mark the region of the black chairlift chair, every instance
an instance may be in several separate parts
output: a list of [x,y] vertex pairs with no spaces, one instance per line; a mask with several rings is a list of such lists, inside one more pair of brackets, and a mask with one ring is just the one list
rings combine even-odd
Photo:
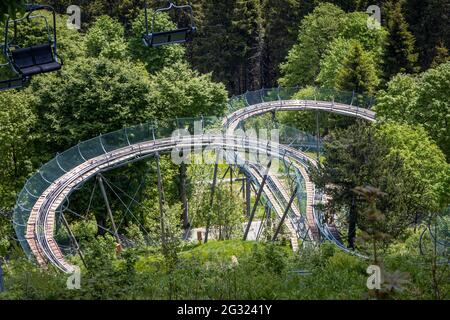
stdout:
[[[143,41],[146,46],[154,47],[171,44],[183,43],[188,42],[193,40],[193,37],[197,30],[193,18],[193,10],[191,4],[180,6],[176,5],[172,2],[170,2],[169,6],[166,8],[157,9],[154,13],[152,19],[151,28],[150,32],[148,16],[147,1],[145,1],[145,13],[146,33],[143,37]],[[186,27],[180,28],[174,30],[158,32],[155,32],[155,19],[158,14],[169,11],[171,10],[188,11],[190,20],[190,24]]]
[[[4,53],[7,60],[11,67],[20,78],[27,79],[34,75],[56,71],[61,69],[62,63],[61,59],[57,55],[56,17],[56,12],[50,5],[28,4],[25,9],[25,14],[22,18],[11,20],[8,18],[5,24],[5,30]],[[17,36],[17,26],[18,22],[25,20],[29,21],[38,18],[43,18],[46,25],[48,36],[48,42],[43,44],[38,44],[28,47],[22,48],[15,43]],[[50,29],[46,17],[42,15],[32,15],[32,13],[39,10],[46,10],[52,13],[53,19],[53,33]],[[14,30],[12,39],[9,39],[9,27],[12,22]]]
[[[14,77],[0,80],[0,91],[4,91],[8,90],[21,88],[26,85],[27,81],[27,79],[16,75]],[[0,64],[0,72],[6,71],[6,73],[14,73],[14,71],[11,67],[9,61],[8,63]]]
[[12,79],[0,80],[0,91],[4,91],[21,88],[25,86],[27,82],[27,79],[21,78],[16,78]]

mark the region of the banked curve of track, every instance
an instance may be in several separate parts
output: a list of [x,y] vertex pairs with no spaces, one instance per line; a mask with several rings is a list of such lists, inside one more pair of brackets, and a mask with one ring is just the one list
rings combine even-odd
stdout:
[[[96,174],[129,162],[134,161],[159,153],[169,152],[175,148],[197,145],[202,147],[225,148],[234,148],[242,144],[242,137],[237,137],[232,134],[239,123],[251,117],[273,111],[290,111],[311,109],[324,111],[356,117],[370,121],[375,121],[375,113],[355,106],[329,102],[302,100],[282,100],[253,105],[234,112],[223,120],[223,126],[226,130],[226,135],[207,135],[195,136],[186,141],[182,138],[176,141],[171,138],[153,140],[129,145],[86,161],[54,181],[40,196],[36,196],[37,200],[32,209],[26,225],[26,240],[34,257],[40,265],[44,266],[49,262],[64,272],[69,273],[73,272],[74,266],[67,262],[53,237],[56,212],[73,190]],[[304,167],[310,164],[315,165],[315,161],[302,152],[283,145],[268,148],[269,142],[247,140],[245,148],[269,153],[274,157],[285,157],[292,161],[308,183],[307,187],[308,199],[307,222],[312,234],[317,234],[319,228],[317,219],[313,214],[313,206],[315,195],[314,187],[310,181]],[[283,196],[288,194],[281,184],[275,184]],[[274,154],[271,149],[280,151]],[[254,175],[262,173],[254,172]],[[292,233],[292,228],[288,228]],[[267,193],[271,193],[270,189]]]

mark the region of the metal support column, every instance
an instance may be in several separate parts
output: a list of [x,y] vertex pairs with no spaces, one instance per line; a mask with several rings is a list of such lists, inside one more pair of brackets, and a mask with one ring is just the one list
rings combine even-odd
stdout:
[[266,228],[268,229],[268,234],[271,234],[272,232],[273,227],[272,222],[272,209],[271,206],[267,212]]
[[261,235],[264,227],[264,223],[266,222],[266,219],[268,215],[268,210],[270,210],[267,204],[266,203],[265,210],[265,215],[264,215],[262,220],[261,220],[259,229],[257,234],[256,241],[259,241]]
[[158,189],[159,199],[160,218],[161,238],[163,247],[163,251],[165,249],[166,241],[165,221],[164,208],[164,192],[163,188],[161,172],[160,165],[160,157],[159,153],[156,154],[157,170]]
[[233,194],[233,168],[230,164],[230,195]]
[[62,220],[63,224],[65,227],[69,235],[73,241],[76,247],[77,252],[80,257],[81,260],[86,269],[88,269],[85,259],[78,242],[75,237],[63,213],[61,209],[60,213]]
[[248,234],[250,230],[252,222],[254,218],[258,204],[260,200],[263,190],[267,180],[272,162],[272,158],[269,162],[261,184],[256,197],[255,203],[249,218],[249,221],[246,228],[243,239],[245,241],[247,240]]
[[122,245],[120,239],[113,215],[111,209],[109,202],[104,185],[102,176],[100,173],[97,177],[101,192],[104,199],[108,214],[111,221],[114,234],[116,240],[119,245]]
[[320,165],[320,128],[319,117],[320,111],[316,111],[316,124],[317,140],[316,145],[317,151],[316,149],[317,155],[317,161]]
[[242,180],[241,193],[242,191],[243,208],[243,214],[245,217],[247,213],[246,208],[246,180],[245,176]]
[[209,214],[207,219],[207,223],[205,235],[205,241],[203,242],[207,243],[208,241],[209,234],[210,224],[211,217],[214,199],[214,196],[217,180],[218,165],[219,159],[219,153],[218,153],[214,167],[213,182],[212,181],[211,192],[210,203]]
[[229,171],[231,166],[229,166],[222,177],[220,181],[220,183],[223,183],[228,174]]
[[4,292],[5,289],[4,288],[3,274],[2,263],[3,263],[1,259],[0,260],[0,293]]
[[182,163],[179,168],[180,180],[179,190],[181,203],[182,203],[182,219],[181,217],[182,222],[183,230],[187,230],[190,228],[189,223],[189,208],[187,196],[187,168],[185,163]]
[[251,180],[248,176],[246,180],[245,196],[246,214],[247,217],[250,217],[251,203],[251,186],[252,188]]
[[277,228],[274,235],[272,241],[275,242],[281,230],[282,226],[284,223],[288,213],[291,208],[292,204],[297,196],[298,186],[297,186],[294,191],[291,197],[283,215]]

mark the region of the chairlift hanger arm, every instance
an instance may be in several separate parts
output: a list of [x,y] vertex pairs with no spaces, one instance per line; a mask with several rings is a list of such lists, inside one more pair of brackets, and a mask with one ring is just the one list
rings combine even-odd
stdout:
[[[42,14],[31,15],[32,11],[25,16],[19,19],[17,19],[13,21],[11,21],[14,22],[14,38],[10,41],[13,41],[15,38],[17,33],[16,28],[17,30],[17,22],[19,22],[26,19],[29,23],[33,19],[41,18],[44,20],[46,29],[48,34],[48,38],[49,42],[53,42],[53,41],[50,30],[49,23],[46,16]],[[10,20],[8,23],[12,23],[11,22]]]
[[26,13],[30,13],[34,11],[42,10],[55,11],[53,7],[49,5],[43,4],[36,4],[32,3],[34,4],[26,4],[25,7],[25,11]]
[[195,27],[193,19],[193,10],[191,5],[190,4],[186,5],[176,5],[172,2],[170,2],[169,6],[165,8],[160,8],[156,10],[155,11],[152,18],[152,34],[154,31],[154,27],[156,16],[160,13],[169,11],[173,9],[180,10],[185,10],[189,11],[190,18],[191,22],[191,27]]
[[[12,19],[8,15],[5,25],[5,29],[4,36],[5,40],[4,42],[5,48],[5,52],[11,45],[8,40],[9,26],[12,20],[15,26],[19,22],[25,19],[31,19],[40,17],[44,18],[49,35],[49,40],[52,44],[55,55],[57,56],[57,48],[56,15],[56,11],[52,6],[44,4],[37,4],[31,3],[33,4],[25,4],[25,14],[23,17],[16,19]],[[40,10],[45,10],[51,12],[52,16],[53,30],[52,34],[53,38],[52,40],[50,36],[50,31],[49,24],[46,17],[42,14],[38,14],[33,16],[31,16],[32,13]],[[16,36],[16,30],[14,30],[14,40]]]
[[[171,1],[169,1],[169,6],[164,8],[159,8],[155,10],[153,15],[152,18],[151,33],[154,33],[154,28],[155,20],[156,16],[160,13],[169,11],[174,9],[179,10],[184,10],[189,11],[189,14],[191,22],[191,28],[195,28],[194,20],[193,19],[193,10],[190,1],[189,1],[187,5],[178,5]],[[146,33],[150,34],[149,26],[148,21],[148,2],[149,1],[145,0],[145,5],[144,9],[145,11]]]
[[[61,69],[62,63],[57,51],[56,14],[55,10],[50,5],[43,5],[27,4],[25,8],[25,14],[19,18],[12,18],[8,16],[5,24],[4,37],[4,45],[3,52],[8,61],[11,68],[23,81],[27,81],[32,76],[38,74],[56,71]],[[23,21],[30,21],[37,18],[44,18],[48,41],[44,44],[36,44],[22,48],[15,43],[17,36],[17,23]],[[46,16],[41,13],[32,14],[39,10],[46,10],[52,13],[53,19],[53,30],[51,30],[49,21]],[[14,33],[10,40],[10,29],[12,22],[14,25]]]
[[173,9],[182,9],[180,10],[186,9],[190,9],[188,10],[192,11],[192,6],[190,4],[184,5],[177,5],[172,2],[170,2],[168,7],[164,8],[160,8],[154,11],[157,13],[167,11],[169,11]]

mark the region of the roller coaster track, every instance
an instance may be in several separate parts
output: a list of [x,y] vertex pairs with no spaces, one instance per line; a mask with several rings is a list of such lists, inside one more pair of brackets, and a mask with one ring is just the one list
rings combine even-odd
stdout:
[[[26,240],[21,242],[24,249],[28,249],[39,265],[45,266],[49,263],[67,273],[74,272],[74,266],[67,262],[54,238],[56,213],[72,193],[91,178],[102,172],[108,171],[131,162],[138,161],[156,154],[166,153],[178,148],[190,148],[194,147],[233,150],[240,152],[253,151],[269,154],[272,158],[287,159],[304,179],[307,193],[307,202],[306,221],[309,238],[314,241],[318,240],[319,233],[331,239],[330,231],[320,220],[313,205],[323,200],[323,196],[318,196],[305,168],[310,165],[316,166],[316,161],[304,153],[285,145],[235,136],[234,132],[239,123],[249,118],[269,112],[304,110],[318,110],[355,117],[369,121],[375,121],[375,113],[369,110],[350,105],[331,102],[304,100],[280,100],[260,103],[243,108],[232,113],[223,120],[224,134],[206,134],[173,138],[154,138],[134,143],[125,128],[126,143],[121,147],[110,151],[104,145],[100,136],[99,141],[104,152],[91,156],[83,155],[78,146],[79,157],[83,159],[69,169],[64,169],[56,157],[52,165],[56,163],[63,174],[50,178],[45,176],[39,170],[37,178],[44,181],[45,186],[32,192],[27,184],[19,196],[16,206],[14,224],[19,239]],[[269,173],[268,178],[270,182],[263,191],[279,217],[283,214],[283,205],[291,198],[286,187],[274,174]],[[286,221],[293,249],[297,250],[299,230],[291,216]],[[247,172],[258,181],[261,181],[262,174],[256,163],[247,163]],[[300,210],[293,204],[292,209],[295,216],[301,216]],[[23,204],[29,203],[30,208]],[[343,247],[335,238],[336,243]]]
[[355,106],[332,102],[305,100],[281,100],[279,101],[263,102],[238,110],[234,112],[223,120],[223,124],[229,134],[233,133],[236,129],[239,123],[251,117],[257,116],[268,112],[287,111],[316,110],[355,117],[365,120],[373,122],[375,121],[376,115],[373,111]]

